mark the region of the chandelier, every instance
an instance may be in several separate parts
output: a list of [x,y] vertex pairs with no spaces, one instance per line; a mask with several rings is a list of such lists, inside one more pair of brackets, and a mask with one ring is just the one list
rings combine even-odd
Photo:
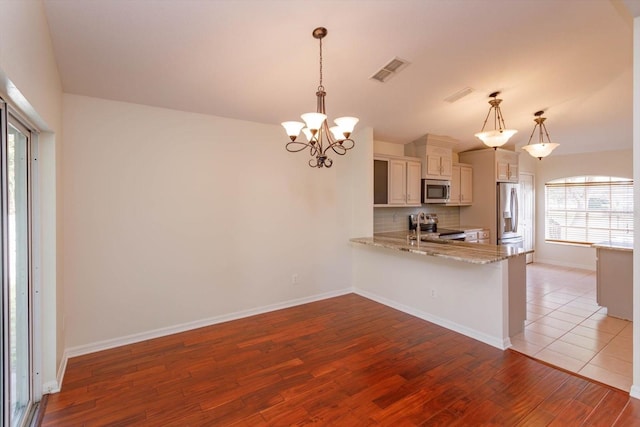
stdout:
[[[481,132],[475,134],[475,136],[481,140],[484,144],[495,149],[505,144],[518,130],[506,129],[504,119],[499,106],[502,100],[496,98],[501,92],[494,92],[489,95],[492,99],[488,102],[491,106],[483,125]],[[484,131],[487,122],[492,111],[494,112],[494,130],[488,131]]]
[[[309,148],[309,154],[313,157],[309,161],[309,166],[319,168],[332,166],[333,160],[326,155],[330,148],[335,154],[342,155],[354,147],[355,143],[350,136],[359,119],[354,117],[341,117],[334,120],[336,126],[329,127],[326,120],[325,99],[326,93],[323,84],[322,49],[322,40],[327,34],[327,28],[320,27],[313,30],[312,36],[319,40],[320,51],[319,60],[319,85],[316,92],[317,102],[317,112],[311,112],[300,115],[304,122],[294,121],[288,121],[281,123],[291,140],[285,145],[288,152],[298,152]],[[296,140],[302,130],[307,142],[298,141]]]
[[[560,144],[551,142],[548,132],[544,123],[546,118],[542,117],[543,111],[539,111],[534,114],[536,124],[533,129],[527,145],[522,148],[530,154],[531,156],[536,157],[541,160],[544,157],[548,156]],[[539,143],[530,144],[536,130],[537,127],[539,130]],[[545,144],[544,137],[546,135],[547,142]]]

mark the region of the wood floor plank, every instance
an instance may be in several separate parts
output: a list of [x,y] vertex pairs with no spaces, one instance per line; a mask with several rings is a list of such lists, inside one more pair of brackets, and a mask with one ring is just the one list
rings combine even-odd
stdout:
[[41,424],[48,427],[85,426],[271,426],[276,425],[387,426],[524,425],[640,425],[640,404],[623,392],[554,368],[513,351],[502,351],[446,329],[353,294],[342,296],[78,357],[69,360],[61,392],[48,397]]

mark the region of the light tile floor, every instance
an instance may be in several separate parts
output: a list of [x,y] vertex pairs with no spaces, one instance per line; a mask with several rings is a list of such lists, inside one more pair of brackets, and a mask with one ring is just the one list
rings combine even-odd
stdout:
[[551,364],[626,391],[630,390],[632,383],[632,322],[608,316],[605,308],[598,306],[596,302],[596,277],[594,271],[534,263],[527,266],[527,318],[524,332],[512,338],[512,348],[515,350]]

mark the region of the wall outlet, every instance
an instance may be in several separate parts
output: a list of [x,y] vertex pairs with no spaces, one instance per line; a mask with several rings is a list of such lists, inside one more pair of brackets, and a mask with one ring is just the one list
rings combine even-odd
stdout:
[[435,289],[431,289],[431,297],[433,298],[437,298],[437,293]]
[[297,273],[293,273],[291,277],[291,281],[292,285],[298,285],[299,283],[299,275]]

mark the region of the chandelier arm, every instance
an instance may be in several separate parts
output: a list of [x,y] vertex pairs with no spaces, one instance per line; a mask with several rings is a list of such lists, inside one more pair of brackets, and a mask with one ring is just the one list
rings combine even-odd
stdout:
[[343,146],[340,142],[336,142],[331,144],[330,144],[325,151],[325,152],[329,150],[330,149],[334,152],[339,155],[345,155],[347,151],[347,148]]
[[330,132],[328,132],[328,129],[326,123],[326,119],[325,121],[321,127],[316,135],[317,137],[316,144],[316,148],[318,151],[318,153],[323,153],[327,150],[323,148],[323,142],[325,138],[325,137],[329,137]]
[[[342,141],[341,144],[346,150],[349,150],[355,147],[355,142],[353,139],[349,138]],[[349,144],[344,144],[347,143]]]
[[[332,148],[334,152],[335,152],[340,155],[344,155],[347,151],[355,147],[355,143],[356,142],[351,139],[346,139],[339,141],[329,146],[329,148]],[[339,150],[336,151],[336,147],[339,147]]]
[[[548,143],[551,143],[551,140],[545,125],[542,122],[541,127],[542,128],[543,128],[547,138]],[[542,135],[542,130],[541,133],[541,143],[544,143],[544,139]]]
[[539,124],[536,124],[533,129],[528,142],[527,145],[530,145],[532,138],[535,132],[538,125]]
[[[290,152],[299,152],[304,150],[309,147],[314,148],[313,144],[306,143],[299,141],[291,141],[286,144],[286,150]],[[295,148],[299,146],[301,147],[297,148]]]
[[506,130],[506,125],[505,125],[503,116],[500,109],[499,110],[499,106],[496,107],[496,112],[498,123],[498,129],[502,132],[505,128]]
[[484,121],[482,128],[480,132],[483,132],[485,128],[487,122],[493,108],[494,107],[490,108]]

